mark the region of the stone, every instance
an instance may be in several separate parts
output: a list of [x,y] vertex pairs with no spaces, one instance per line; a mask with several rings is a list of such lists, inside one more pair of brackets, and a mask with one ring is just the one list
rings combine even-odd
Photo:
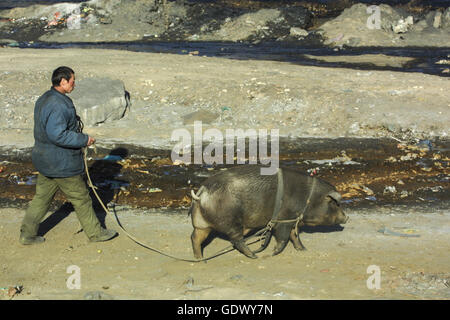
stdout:
[[295,27],[291,27],[290,30],[290,34],[291,36],[300,37],[304,37],[308,36],[308,31],[305,30],[301,28]]
[[436,13],[434,17],[433,26],[433,27],[437,29],[441,27],[442,13],[441,11],[436,11]]
[[90,291],[85,294],[83,298],[85,300],[114,300],[114,298],[112,296],[101,291]]
[[405,20],[406,23],[410,25],[413,25],[414,21],[413,16],[408,16]]
[[192,124],[196,121],[201,121],[202,123],[206,123],[208,124],[212,122],[218,118],[220,116],[217,114],[213,113],[206,110],[200,110],[195,112],[187,114],[188,115],[183,116],[183,124]]
[[413,22],[413,17],[411,16],[409,16],[405,19],[401,19],[392,27],[394,32],[397,33],[403,33],[407,32],[411,24],[412,26]]
[[114,80],[107,78],[86,78],[76,82],[76,88],[69,96],[73,101],[79,115],[85,125],[95,125],[99,123],[113,121],[121,119],[130,105],[129,93],[125,89],[123,82],[120,80]]

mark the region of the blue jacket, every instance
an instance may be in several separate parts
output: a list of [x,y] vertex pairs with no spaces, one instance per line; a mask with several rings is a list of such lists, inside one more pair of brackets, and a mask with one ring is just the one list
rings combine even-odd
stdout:
[[52,88],[43,94],[36,102],[34,112],[34,136],[35,142],[32,153],[32,158],[33,164],[40,173],[48,177],[69,177],[78,175],[84,172],[84,162],[81,148],[86,146],[88,141],[88,135],[79,132],[79,125],[77,119],[75,108],[71,99],[65,95],[59,92],[52,87]]

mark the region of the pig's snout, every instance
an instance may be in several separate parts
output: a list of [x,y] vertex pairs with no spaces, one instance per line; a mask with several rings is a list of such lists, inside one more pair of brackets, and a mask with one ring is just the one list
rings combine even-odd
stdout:
[[343,224],[347,223],[347,222],[349,219],[348,215],[347,217],[342,211],[338,216],[336,220],[336,224]]

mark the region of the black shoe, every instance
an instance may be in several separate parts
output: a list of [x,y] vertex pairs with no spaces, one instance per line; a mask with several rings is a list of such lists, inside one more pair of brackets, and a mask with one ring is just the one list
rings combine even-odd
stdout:
[[109,229],[102,229],[99,235],[94,236],[89,239],[92,242],[98,242],[105,241],[109,240],[113,238],[118,234],[115,230]]
[[19,239],[19,242],[24,245],[28,245],[35,244],[43,243],[45,240],[45,238],[40,236],[27,236],[21,235]]

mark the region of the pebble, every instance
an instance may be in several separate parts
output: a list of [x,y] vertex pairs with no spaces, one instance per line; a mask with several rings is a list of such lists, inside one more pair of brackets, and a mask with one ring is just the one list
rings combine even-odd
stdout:
[[113,298],[112,296],[101,291],[89,291],[91,292],[87,292],[84,296],[84,300],[113,300]]
[[395,194],[397,191],[395,187],[396,186],[386,186],[383,192],[383,194],[386,194],[391,193]]

